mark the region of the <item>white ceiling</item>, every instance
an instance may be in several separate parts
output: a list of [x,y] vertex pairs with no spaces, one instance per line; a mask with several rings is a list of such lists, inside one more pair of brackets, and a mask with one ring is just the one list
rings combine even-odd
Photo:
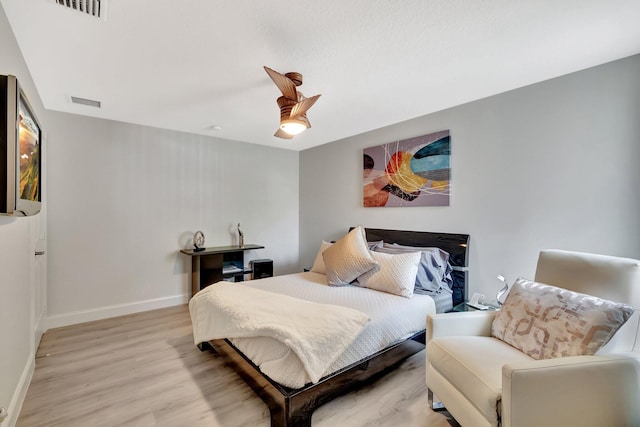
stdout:
[[[299,150],[327,143],[456,105],[610,61],[640,52],[640,0],[295,0],[235,0],[108,0],[106,20],[96,19],[57,5],[53,0],[1,0],[43,102],[48,109],[290,149]],[[297,71],[304,75],[304,95],[323,94],[307,115],[314,127],[290,141],[272,137],[279,123],[278,90],[262,68],[263,64],[281,72]],[[70,95],[102,101],[102,109],[70,103]]]

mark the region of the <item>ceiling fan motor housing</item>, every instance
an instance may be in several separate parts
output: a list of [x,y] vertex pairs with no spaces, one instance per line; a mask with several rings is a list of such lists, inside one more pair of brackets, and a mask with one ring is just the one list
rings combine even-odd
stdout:
[[[280,116],[281,122],[291,119],[291,114],[292,108],[298,103],[286,97],[282,96],[277,99],[277,102],[280,109]],[[308,120],[306,114],[302,114],[294,119],[303,123],[308,127],[311,127]]]
[[295,85],[296,86],[301,86],[303,82],[303,78],[302,74],[295,72],[290,72],[285,74],[285,76],[289,78]]
[[290,116],[293,106],[298,102],[296,101],[288,98],[283,96],[282,96],[277,99],[277,103],[280,109],[281,119],[288,119]]

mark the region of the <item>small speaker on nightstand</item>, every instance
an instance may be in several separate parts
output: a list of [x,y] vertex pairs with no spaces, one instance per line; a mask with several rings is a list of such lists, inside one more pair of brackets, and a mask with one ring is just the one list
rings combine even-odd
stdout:
[[252,279],[259,279],[273,276],[273,260],[269,259],[258,259],[250,261],[249,266],[252,271]]

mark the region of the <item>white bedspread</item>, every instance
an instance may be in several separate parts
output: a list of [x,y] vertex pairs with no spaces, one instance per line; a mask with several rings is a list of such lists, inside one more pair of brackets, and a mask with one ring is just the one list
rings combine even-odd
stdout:
[[[355,363],[372,354],[425,329],[426,315],[435,313],[435,304],[430,296],[416,294],[410,299],[356,286],[329,287],[325,275],[312,272],[299,273],[243,282],[243,286],[266,290],[313,302],[349,307],[367,314],[370,320],[352,344],[328,367],[323,376],[330,374]],[[300,388],[312,380],[297,357],[290,357],[291,350],[269,337],[257,338],[230,338],[231,342],[265,374],[275,381],[287,387]],[[289,323],[293,322],[293,318],[289,318]]]
[[[256,338],[260,341],[265,341],[277,357],[264,357],[257,364],[263,372],[284,385],[292,387],[301,387],[307,377],[313,382],[317,382],[335,361],[355,339],[369,320],[369,315],[355,309],[331,304],[322,304],[250,287],[237,283],[221,282],[210,286],[199,292],[191,299],[189,306],[194,332],[194,340],[196,344],[214,339]],[[307,375],[302,376],[302,382],[288,378],[286,373],[291,371],[291,366],[302,366]]]

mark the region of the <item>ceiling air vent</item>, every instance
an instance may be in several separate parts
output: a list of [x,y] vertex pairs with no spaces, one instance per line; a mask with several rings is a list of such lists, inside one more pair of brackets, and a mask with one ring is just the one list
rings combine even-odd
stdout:
[[72,103],[78,104],[95,107],[97,108],[101,108],[101,102],[99,101],[83,98],[79,97],[71,96],[71,99]]
[[70,9],[78,11],[94,17],[101,18],[105,19],[106,15],[106,0],[55,0],[56,3],[64,6]]

